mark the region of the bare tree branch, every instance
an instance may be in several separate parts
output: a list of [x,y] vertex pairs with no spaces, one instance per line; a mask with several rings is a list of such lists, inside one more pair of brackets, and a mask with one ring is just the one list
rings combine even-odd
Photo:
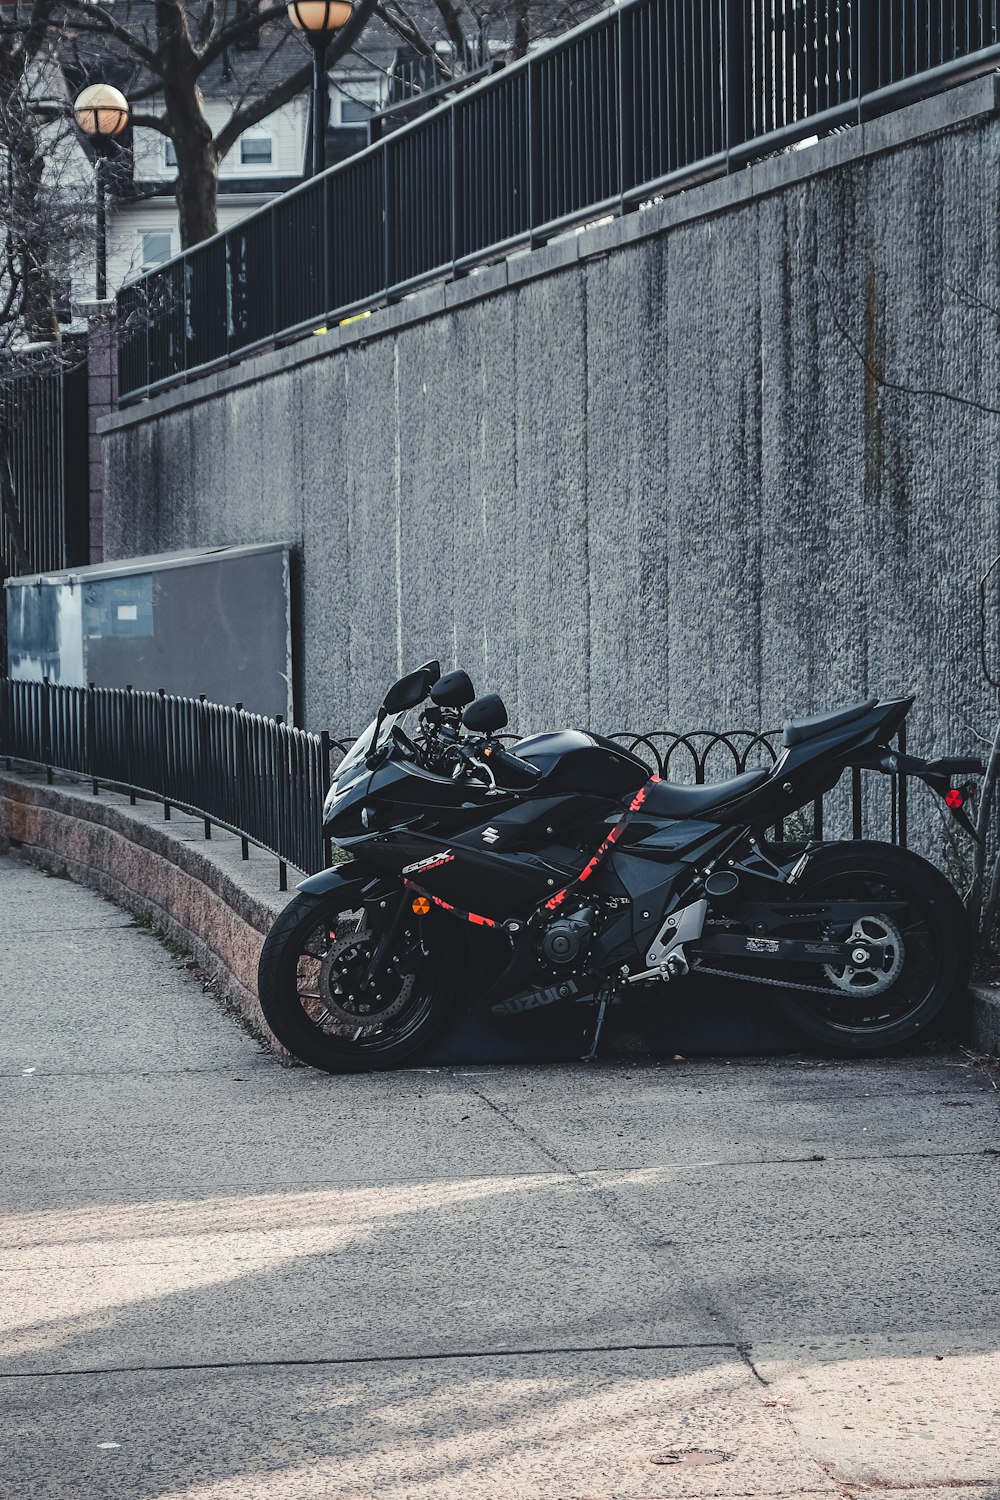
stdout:
[[910,396],[949,401],[955,404],[992,415],[1000,416],[1000,407],[961,395],[942,387],[920,387],[889,379],[879,365],[871,359],[855,338],[838,313],[834,304],[831,287],[825,272],[821,270],[820,274],[825,286],[832,319],[836,329],[855,354],[874,383],[886,390]]

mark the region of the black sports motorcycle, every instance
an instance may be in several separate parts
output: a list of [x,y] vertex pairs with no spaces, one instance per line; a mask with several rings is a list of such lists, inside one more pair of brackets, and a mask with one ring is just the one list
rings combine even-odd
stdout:
[[[972,939],[963,904],[945,877],[914,853],[872,841],[791,844],[768,842],[764,832],[834,786],[847,766],[916,775],[940,794],[957,822],[974,833],[958,778],[983,770],[977,759],[921,760],[889,748],[914,699],[859,703],[832,713],[789,720],[776,764],[715,785],[681,786],[651,775],[643,761],[601,735],[568,730],[534,736],[508,747],[497,738],[508,717],[497,695],[476,698],[468,675],[430,662],[392,686],[376,719],[339,765],[324,808],[324,833],[352,856],[350,861],[306,880],[267,935],[258,970],[262,1009],[275,1035],[298,1059],[331,1072],[391,1067],[411,1056],[440,1030],[458,999],[499,1016],[588,1002],[594,1007],[593,1056],[608,1003],[694,973],[766,984],[787,1017],[806,1035],[843,1054],[865,1055],[893,1049],[927,1031],[965,987]],[[412,737],[402,726],[407,713],[423,705]]]

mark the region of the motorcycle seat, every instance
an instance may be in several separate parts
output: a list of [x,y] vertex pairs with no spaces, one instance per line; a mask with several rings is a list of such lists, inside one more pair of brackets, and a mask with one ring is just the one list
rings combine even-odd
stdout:
[[661,781],[655,783],[649,788],[642,810],[657,817],[676,819],[688,818],[699,819],[755,790],[769,779],[769,771],[759,769],[750,771],[720,783],[690,786]]
[[876,697],[835,711],[787,720],[784,726],[783,745],[788,748],[820,736],[861,719],[877,705]]

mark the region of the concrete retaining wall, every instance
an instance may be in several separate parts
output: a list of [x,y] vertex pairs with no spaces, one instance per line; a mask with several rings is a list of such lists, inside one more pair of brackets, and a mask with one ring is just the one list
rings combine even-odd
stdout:
[[807,710],[875,693],[917,692],[916,743],[960,748],[994,713],[976,661],[976,579],[998,547],[997,495],[1000,117],[991,77],[376,313],[373,317],[138,405],[102,423],[107,476],[105,556],[115,557],[183,546],[298,538],[303,556],[304,721],[343,732],[366,723],[381,685],[431,653],[468,666],[481,688],[501,691],[523,732],[568,723],[614,728],[773,725],[790,709]]

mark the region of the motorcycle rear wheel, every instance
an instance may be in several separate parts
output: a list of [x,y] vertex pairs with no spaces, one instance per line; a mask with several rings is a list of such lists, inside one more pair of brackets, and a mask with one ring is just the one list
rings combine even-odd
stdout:
[[272,1033],[293,1056],[310,1066],[333,1074],[395,1068],[424,1048],[443,1027],[453,1009],[458,973],[456,934],[443,932],[446,919],[430,916],[414,920],[400,945],[401,957],[389,960],[378,993],[369,994],[362,980],[376,942],[362,908],[348,906],[349,897],[342,890],[319,895],[299,892],[277,918],[266,938],[259,963],[258,984],[261,1007]]
[[[972,934],[967,914],[954,888],[938,870],[915,854],[890,845],[861,841],[834,845],[814,855],[793,895],[796,902],[823,897],[856,901],[870,896],[873,905],[869,935],[881,931],[897,949],[883,976],[852,975],[849,971],[787,965],[786,976],[829,991],[777,991],[779,1008],[795,1028],[822,1044],[825,1050],[843,1056],[877,1056],[901,1050],[938,1029],[966,993],[972,954]],[[906,910],[888,916],[880,912],[882,903],[906,901]]]

